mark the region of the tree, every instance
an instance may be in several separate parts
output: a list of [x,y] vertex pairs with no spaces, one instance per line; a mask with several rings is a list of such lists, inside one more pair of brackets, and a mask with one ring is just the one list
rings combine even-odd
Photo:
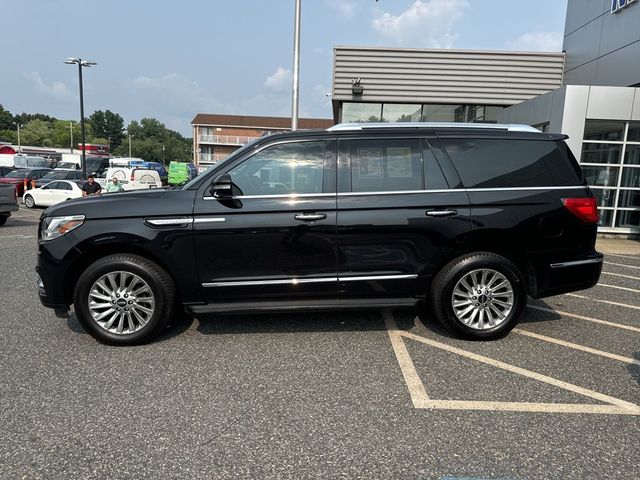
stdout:
[[[140,122],[134,121],[130,122],[127,129],[128,134],[132,135],[132,156],[142,158],[148,161],[153,161],[162,162],[164,156],[164,164],[174,160],[190,160],[191,156],[192,140],[184,137],[177,132],[167,129],[165,125],[156,119],[150,118],[143,118]],[[113,150],[113,154],[119,156],[128,156],[129,152],[128,139],[117,148]]]
[[26,124],[33,120],[40,120],[46,122],[52,123],[55,119],[55,118],[47,115],[38,113],[34,114],[28,114],[23,112],[23,113],[15,115],[14,121],[19,122],[21,124]]
[[98,110],[93,113],[89,118],[89,122],[94,136],[108,140],[105,143],[109,142],[111,148],[115,149],[121,144],[124,137],[124,119],[118,114],[114,113],[109,110],[104,111]]
[[0,130],[10,130],[14,128],[13,122],[14,124],[14,119],[13,115],[0,104]]
[[56,146],[53,139],[53,130],[51,125],[49,122],[39,119],[35,119],[30,121],[21,128],[21,142],[23,145],[27,145],[47,147],[52,147]]

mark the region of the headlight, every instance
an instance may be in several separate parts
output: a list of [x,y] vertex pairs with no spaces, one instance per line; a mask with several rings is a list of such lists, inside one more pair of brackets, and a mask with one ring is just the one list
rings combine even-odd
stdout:
[[44,241],[53,240],[75,229],[84,223],[85,215],[74,215],[76,216],[46,217],[43,221],[41,235],[41,239]]

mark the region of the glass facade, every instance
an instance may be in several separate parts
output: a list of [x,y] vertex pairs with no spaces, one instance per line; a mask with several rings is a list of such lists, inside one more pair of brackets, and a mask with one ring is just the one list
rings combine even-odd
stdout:
[[586,179],[592,187],[597,198],[600,215],[600,226],[604,228],[618,228],[633,232],[640,231],[640,122],[633,122],[602,120],[586,120],[582,152],[580,163]]
[[430,122],[466,122],[497,123],[498,116],[503,107],[486,105],[436,104],[410,104],[343,102],[341,106],[341,122],[353,123],[368,122],[415,122],[419,121]]

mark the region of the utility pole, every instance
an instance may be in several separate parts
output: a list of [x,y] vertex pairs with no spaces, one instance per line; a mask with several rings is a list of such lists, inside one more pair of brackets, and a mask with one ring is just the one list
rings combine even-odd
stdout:
[[17,134],[18,150],[18,154],[21,154],[21,145],[20,128],[24,125],[20,125],[19,122],[14,122],[14,123],[17,127]]
[[294,47],[293,70],[292,101],[292,119],[291,130],[294,131],[298,129],[299,90],[299,74],[300,52],[300,27],[301,5],[301,0],[295,0],[295,10],[294,33]]
[[132,137],[135,135],[129,134],[128,133],[129,147],[129,158],[132,158]]
[[73,124],[70,120],[70,153],[73,153]]

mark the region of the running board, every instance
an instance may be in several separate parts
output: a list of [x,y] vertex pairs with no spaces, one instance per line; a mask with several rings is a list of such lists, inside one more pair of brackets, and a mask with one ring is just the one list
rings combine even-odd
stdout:
[[200,305],[185,305],[184,309],[189,313],[196,315],[210,313],[251,313],[279,311],[284,312],[307,311],[321,311],[351,309],[366,310],[384,308],[412,308],[417,306],[419,299],[411,298],[379,298],[373,299],[323,299],[292,301],[291,300],[281,301],[244,302],[211,303]]

